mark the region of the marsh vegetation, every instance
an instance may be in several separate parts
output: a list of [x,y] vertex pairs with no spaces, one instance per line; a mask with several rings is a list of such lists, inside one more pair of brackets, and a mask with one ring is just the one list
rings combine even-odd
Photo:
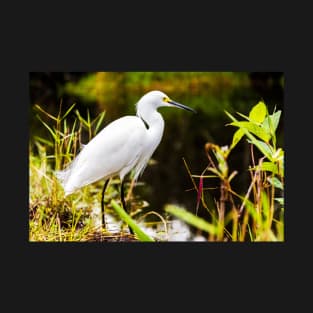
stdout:
[[[283,76],[279,73],[261,73],[256,80],[256,73],[158,72],[132,72],[100,73],[30,73],[30,116],[29,175],[29,241],[186,241],[284,241],[284,163],[283,136]],[[53,172],[61,169],[73,159],[80,149],[81,145],[86,143],[111,121],[125,114],[135,114],[134,105],[141,95],[151,89],[160,89],[174,99],[197,110],[198,114],[194,116],[185,116],[180,112],[162,109],[165,122],[165,134],[143,175],[135,185],[130,174],[125,185],[130,214],[124,214],[120,205],[118,177],[112,179],[104,198],[108,222],[106,229],[102,229],[100,221],[101,192],[104,181],[94,183],[65,198],[62,189]],[[134,223],[135,236],[128,233],[127,223]]]

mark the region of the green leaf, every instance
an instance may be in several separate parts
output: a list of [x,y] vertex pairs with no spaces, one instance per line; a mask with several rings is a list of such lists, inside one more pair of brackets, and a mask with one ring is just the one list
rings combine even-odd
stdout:
[[214,235],[218,233],[218,228],[213,225],[209,223],[203,219],[189,212],[182,208],[172,205],[168,205],[165,207],[165,211],[175,216],[192,225],[202,230]]
[[270,210],[270,204],[269,199],[266,192],[263,190],[262,189],[261,195],[262,211],[266,220],[269,218]]
[[239,128],[234,134],[233,137],[232,143],[230,149],[233,149],[241,139],[243,136],[244,135],[244,131],[243,130]]
[[95,133],[98,133],[98,130],[102,122],[105,115],[105,112],[102,112],[99,116],[98,121],[95,128]]
[[267,109],[265,103],[262,101],[259,102],[253,107],[249,114],[249,120],[257,123],[261,123],[263,122],[265,118],[267,113]]
[[78,110],[75,111],[75,112],[80,122],[87,128],[91,127],[90,126],[90,125],[80,114]]
[[50,118],[56,121],[57,121],[57,118],[53,116],[44,110],[37,104],[35,104],[35,108],[42,112]]
[[277,127],[278,127],[281,115],[281,110],[279,110],[276,112],[271,115],[270,115],[272,123],[273,123],[273,130],[276,131]]
[[234,121],[237,121],[230,113],[225,110],[224,111],[229,118]]
[[266,171],[272,172],[272,173],[276,174],[278,173],[278,169],[277,164],[276,164],[272,162],[268,162],[264,161],[266,162],[262,162],[261,166],[261,170]]
[[237,195],[242,201],[243,199],[243,204],[244,206],[252,217],[259,225],[260,222],[260,216],[256,210],[256,208],[254,204],[244,196]]
[[42,120],[38,114],[37,117],[41,122],[48,130],[52,136],[55,141],[57,141],[57,137],[55,131],[53,131],[51,127]]
[[264,121],[263,120],[262,126],[268,133],[273,134],[274,134],[278,126],[281,114],[281,111],[279,110],[271,115],[267,116]]
[[266,143],[262,141],[256,139],[251,135],[250,134],[251,140],[248,140],[248,142],[249,142],[256,146],[263,154],[265,156],[271,161],[272,161],[272,157],[273,151],[271,147]]
[[50,141],[45,139],[38,136],[34,136],[34,137],[36,140],[45,144],[48,146],[52,147],[55,145]]
[[236,112],[236,113],[248,121],[250,121],[249,117],[248,117],[245,115],[239,112]]
[[268,180],[273,186],[282,190],[284,189],[283,185],[280,180],[276,177],[269,177],[267,178]]
[[261,139],[266,142],[268,142],[271,137],[269,133],[268,133],[261,127],[255,123],[246,121],[236,121],[229,124],[231,125],[246,129]]
[[73,104],[66,112],[63,116],[62,119],[66,119],[65,118],[70,112],[74,107],[76,104],[77,103],[73,103]]
[[132,229],[137,236],[140,241],[146,241],[153,242],[154,240],[143,231],[135,222],[125,211],[121,206],[119,206],[115,200],[111,200],[111,204],[112,206],[123,221],[127,223]]

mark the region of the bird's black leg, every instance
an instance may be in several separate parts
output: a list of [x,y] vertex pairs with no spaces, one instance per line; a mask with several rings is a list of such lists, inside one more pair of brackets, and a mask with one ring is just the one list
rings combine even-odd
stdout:
[[[125,200],[124,197],[124,181],[122,181],[121,184],[121,199],[123,207],[124,210],[128,213]],[[131,234],[134,234],[133,229],[132,231],[131,227],[129,227],[129,230]]]
[[102,191],[101,206],[102,222],[102,228],[106,228],[105,219],[104,202],[104,197],[105,191],[109,182],[110,179],[107,179],[104,184],[103,190]]

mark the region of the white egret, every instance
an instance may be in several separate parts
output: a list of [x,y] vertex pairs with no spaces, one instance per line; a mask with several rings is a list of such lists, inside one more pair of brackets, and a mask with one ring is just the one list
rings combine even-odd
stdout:
[[175,107],[195,112],[195,110],[184,105],[171,100],[167,95],[160,91],[150,91],[139,100],[136,105],[136,116],[126,116],[118,119],[112,122],[103,129],[87,144],[83,148],[70,164],[64,170],[55,172],[65,191],[65,196],[71,194],[82,187],[102,179],[106,180],[103,188],[101,204],[102,210],[102,223],[105,228],[104,205],[104,194],[110,178],[114,176],[119,175],[121,183],[121,199],[124,210],[127,211],[124,196],[124,188],[123,183],[125,175],[134,169],[134,180],[136,181],[143,172],[148,162],[161,140],[164,129],[164,121],[161,115],[157,110],[160,107]]

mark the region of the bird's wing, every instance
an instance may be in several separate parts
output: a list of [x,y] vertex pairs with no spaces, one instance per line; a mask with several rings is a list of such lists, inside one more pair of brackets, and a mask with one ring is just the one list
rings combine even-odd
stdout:
[[126,116],[111,123],[100,132],[90,141],[65,170],[57,174],[60,179],[63,183],[64,189],[68,191],[67,194],[77,189],[103,178],[107,178],[119,174],[123,178],[136,164],[142,153],[145,141],[146,129],[140,119],[134,116]]

